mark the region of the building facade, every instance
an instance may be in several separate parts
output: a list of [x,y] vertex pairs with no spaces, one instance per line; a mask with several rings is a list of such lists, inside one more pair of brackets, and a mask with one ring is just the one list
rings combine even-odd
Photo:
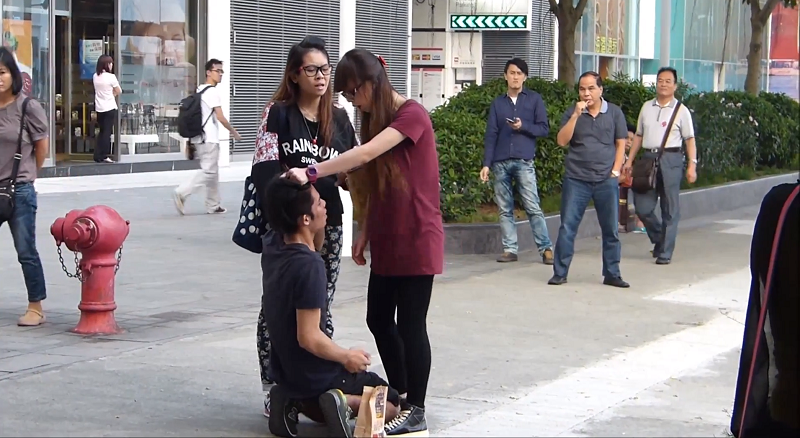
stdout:
[[[223,100],[222,109],[244,139],[233,143],[226,129],[221,131],[220,165],[228,165],[232,153],[251,154],[262,110],[279,85],[289,48],[309,34],[325,38],[334,66],[344,51],[360,46],[383,56],[388,61],[391,80],[401,94],[409,89],[410,0],[339,1],[305,0],[56,0],[37,2],[27,0],[0,0],[3,45],[13,52],[25,79],[24,92],[41,102],[51,117],[51,147],[42,176],[63,176],[196,168],[196,163],[185,160],[186,141],[177,134],[178,103],[204,81],[204,63],[212,57],[222,61],[225,74],[218,87]],[[94,164],[92,157],[99,129],[94,104],[92,77],[98,57],[110,54],[123,92],[112,142],[117,164]]]
[[[232,152],[236,154],[252,154],[256,133],[264,105],[272,98],[284,73],[286,58],[291,47],[308,35],[316,35],[326,40],[328,52],[334,66],[344,52],[355,47],[364,48],[382,56],[387,62],[390,79],[400,93],[407,92],[408,84],[409,36],[409,0],[283,0],[230,0],[232,36],[231,41],[231,121],[244,139],[233,145]],[[342,101],[343,105],[352,110],[346,102]],[[307,17],[313,11],[313,20]]]
[[505,63],[516,56],[525,59],[529,65],[530,75],[552,79],[554,75],[555,47],[555,17],[549,12],[549,0],[413,0],[412,9],[411,77],[409,95],[420,102],[430,111],[471,84],[480,84],[493,78],[502,77]]
[[[682,79],[699,91],[743,90],[747,69],[747,56],[750,40],[750,11],[748,6],[740,1],[716,0],[651,0],[655,17],[652,23],[654,48],[659,48],[662,26],[669,26],[670,42],[670,64],[677,69]],[[655,75],[660,65],[657,49],[652,56],[642,56],[641,70],[643,75]],[[763,50],[762,75],[761,89],[767,89],[768,80],[767,61],[769,50]],[[671,1],[671,17],[666,19],[660,15],[662,1]],[[763,47],[769,48],[769,32],[765,32]],[[639,32],[645,32],[647,28],[642,28]]]
[[589,0],[576,30],[575,39],[576,43],[575,54],[576,78],[586,71],[597,71],[604,79],[619,74],[623,74],[638,79],[640,72],[639,42],[640,14],[641,5],[649,0]]
[[[51,149],[45,164],[49,168],[59,166],[65,169],[50,172],[67,176],[69,166],[91,163],[98,130],[92,78],[97,60],[103,54],[111,55],[114,60],[114,69],[123,90],[113,143],[116,159],[130,167],[135,163],[183,159],[184,142],[177,133],[176,118],[179,101],[196,88],[208,51],[208,25],[206,17],[214,13],[214,6],[206,0],[62,0],[38,2],[27,0],[0,0],[0,11],[3,21],[2,43],[13,52],[23,74],[25,84],[23,92],[38,100],[51,115]],[[109,168],[125,172],[124,166]]]
[[[319,36],[325,40],[327,49],[332,60],[339,60],[339,34],[340,0],[258,0],[230,0],[231,20],[231,64],[229,77],[231,85],[231,122],[244,138],[232,146],[232,153],[252,153],[263,108],[278,88],[284,73],[286,58],[291,47],[308,35]],[[312,9],[314,14],[314,20],[307,19]]]
[[795,99],[800,101],[800,8],[786,8],[780,3],[776,8],[771,17],[769,59],[769,92],[783,93]]

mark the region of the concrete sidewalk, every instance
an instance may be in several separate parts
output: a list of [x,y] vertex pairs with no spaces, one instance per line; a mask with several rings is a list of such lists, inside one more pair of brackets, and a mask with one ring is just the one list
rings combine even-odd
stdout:
[[[497,264],[491,256],[449,257],[445,274],[438,278],[428,320],[434,361],[427,405],[432,436],[720,436],[728,424],[749,284],[748,259],[750,232],[756,208],[684,223],[672,266],[654,266],[645,236],[624,235],[622,274],[633,287],[624,291],[600,285],[600,240],[580,240],[567,285],[556,287],[545,285],[552,272],[532,254],[522,254],[519,264]],[[48,280],[48,323],[40,328],[20,329],[14,323],[25,302],[24,287],[7,232],[0,235],[0,353],[0,436],[263,436],[269,433],[262,409],[255,346],[255,323],[261,295],[258,258],[229,243],[236,215],[210,216],[202,214],[202,199],[192,199],[189,210],[197,214],[179,218],[171,204],[168,187],[41,195],[39,214],[39,242]],[[66,332],[78,321],[79,283],[62,275],[48,229],[53,220],[70,209],[103,203],[118,209],[133,224],[117,282],[118,318],[126,333],[89,340]],[[344,260],[334,312],[337,342],[345,346],[359,346],[378,354],[364,321],[364,296],[368,271]],[[225,206],[235,210],[241,190],[239,182],[222,184]]]

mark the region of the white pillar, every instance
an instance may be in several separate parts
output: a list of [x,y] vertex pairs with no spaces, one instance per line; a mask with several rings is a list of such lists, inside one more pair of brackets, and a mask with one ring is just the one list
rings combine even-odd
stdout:
[[[339,48],[341,55],[355,48],[356,42],[356,0],[341,0],[340,5]],[[352,252],[351,248],[353,240],[353,207],[349,192],[339,189],[343,205],[343,246],[341,252],[341,257],[352,257]],[[352,105],[340,96],[339,102],[347,111],[352,122],[354,122],[355,110]]]
[[672,24],[672,19],[671,6],[672,0],[661,0],[661,7],[660,16],[661,20],[660,47],[659,59],[662,68],[670,65],[670,31]]
[[[412,49],[413,23],[413,0],[407,0],[408,4],[407,17],[408,15],[407,44],[408,51],[407,56],[407,73],[406,94],[410,96],[411,90],[411,68],[410,68],[412,56],[411,57]],[[449,2],[444,4],[444,6],[449,9]],[[448,49],[450,46],[448,42]]]
[[554,63],[554,75],[553,80],[558,80],[558,75],[559,67],[558,69],[559,57],[559,29],[557,20],[555,20],[554,33],[554,51],[553,55]]
[[[208,2],[208,11],[207,48],[207,55],[209,59],[214,58],[222,60],[226,74],[221,83],[217,85],[222,101],[222,110],[226,117],[230,119],[231,88],[230,84],[231,30],[230,0],[214,0]],[[219,165],[225,167],[230,166],[230,135],[226,128],[220,127],[220,152]],[[204,81],[205,72],[201,71],[200,77],[204,78],[198,82]],[[203,66],[207,60],[198,60]]]

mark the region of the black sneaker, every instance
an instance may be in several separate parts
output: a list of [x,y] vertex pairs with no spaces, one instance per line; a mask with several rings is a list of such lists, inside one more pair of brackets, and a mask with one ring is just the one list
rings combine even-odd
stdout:
[[405,404],[398,416],[384,426],[384,432],[389,436],[425,437],[429,436],[424,408],[420,408],[409,404]]
[[269,407],[270,411],[269,420],[269,429],[272,434],[284,438],[293,438],[298,436],[297,428],[299,420],[298,420],[300,411],[299,404],[291,400],[286,392],[278,384],[271,388],[269,395]]
[[568,282],[566,277],[560,277],[554,274],[548,282],[549,285],[562,285]]
[[319,397],[319,404],[327,426],[328,432],[327,436],[337,438],[352,438],[353,434],[348,422],[351,416],[351,412],[347,402],[346,396],[339,389],[333,389],[326,392]]
[[657,258],[660,256],[661,252],[661,248],[660,244],[655,244],[653,250],[650,251],[650,253],[653,258]]

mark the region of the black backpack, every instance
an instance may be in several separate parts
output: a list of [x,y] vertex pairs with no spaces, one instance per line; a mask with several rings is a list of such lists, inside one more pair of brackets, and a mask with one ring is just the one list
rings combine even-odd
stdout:
[[208,86],[202,90],[192,94],[181,100],[177,122],[179,135],[185,138],[190,139],[203,135],[205,125],[213,115],[213,110],[205,122],[202,117],[202,94],[213,86]]

